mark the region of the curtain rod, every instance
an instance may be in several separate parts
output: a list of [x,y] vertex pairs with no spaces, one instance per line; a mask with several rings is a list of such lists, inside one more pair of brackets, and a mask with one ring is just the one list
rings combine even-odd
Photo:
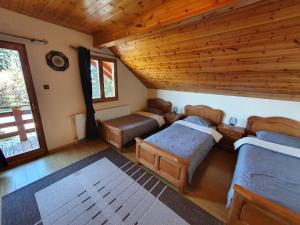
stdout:
[[32,38],[24,36],[16,35],[3,32],[0,32],[1,35],[9,36],[11,37],[18,38],[31,41],[32,42],[39,42],[45,44],[45,45],[48,44],[48,41],[44,39],[40,39]]
[[[89,50],[93,53],[100,54],[111,56],[117,58],[116,56],[111,54],[105,53],[103,53],[99,51]],[[78,48],[74,46],[70,45],[70,49],[71,48],[75,50],[79,49]]]

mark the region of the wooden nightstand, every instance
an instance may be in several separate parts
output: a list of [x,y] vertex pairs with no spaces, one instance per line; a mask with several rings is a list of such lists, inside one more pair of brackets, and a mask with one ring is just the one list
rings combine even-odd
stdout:
[[220,133],[224,136],[223,137],[218,144],[218,146],[222,148],[230,151],[234,151],[234,148],[233,143],[244,136],[245,134],[245,128],[236,126],[233,126],[225,124],[220,124],[217,129],[219,133]]
[[166,123],[167,125],[171,125],[172,124],[178,120],[182,119],[186,116],[184,114],[174,113],[166,113],[165,116]]

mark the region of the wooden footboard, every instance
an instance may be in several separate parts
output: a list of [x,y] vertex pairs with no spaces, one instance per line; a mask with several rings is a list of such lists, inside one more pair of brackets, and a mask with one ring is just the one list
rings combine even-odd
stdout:
[[113,127],[101,122],[102,121],[98,121],[98,125],[101,136],[104,140],[116,147],[121,153],[122,151],[123,135],[121,130],[115,127]]
[[227,224],[230,225],[265,225],[269,224],[276,225],[300,225],[300,215],[272,202],[265,198],[247,190],[239,185],[234,185],[234,197],[229,210],[229,218]]
[[180,192],[184,192],[187,176],[189,161],[184,159],[182,159],[175,155],[165,151],[157,147],[146,142],[139,138],[136,138],[136,156],[137,162],[143,165],[152,170],[159,175],[164,178],[179,189]]

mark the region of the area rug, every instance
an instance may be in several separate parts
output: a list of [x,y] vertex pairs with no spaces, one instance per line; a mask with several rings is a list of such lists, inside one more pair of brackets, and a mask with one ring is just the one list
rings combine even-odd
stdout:
[[98,225],[102,224],[111,225],[184,225],[188,224],[207,225],[218,225],[222,223],[170,188],[158,179],[111,148],[89,157],[71,165],[5,196],[2,199],[2,225],[85,225]]

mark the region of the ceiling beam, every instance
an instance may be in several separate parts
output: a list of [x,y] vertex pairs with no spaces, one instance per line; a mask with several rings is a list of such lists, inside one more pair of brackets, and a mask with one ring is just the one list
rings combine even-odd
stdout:
[[186,1],[178,0],[164,0],[162,4],[138,17],[131,25],[121,28],[113,25],[108,30],[96,32],[93,36],[93,42],[95,47],[111,47],[126,42],[138,39],[154,33],[174,28],[182,25],[191,23],[207,17],[224,13],[230,10],[243,7],[262,0],[201,0],[203,1],[195,0],[190,0]]

